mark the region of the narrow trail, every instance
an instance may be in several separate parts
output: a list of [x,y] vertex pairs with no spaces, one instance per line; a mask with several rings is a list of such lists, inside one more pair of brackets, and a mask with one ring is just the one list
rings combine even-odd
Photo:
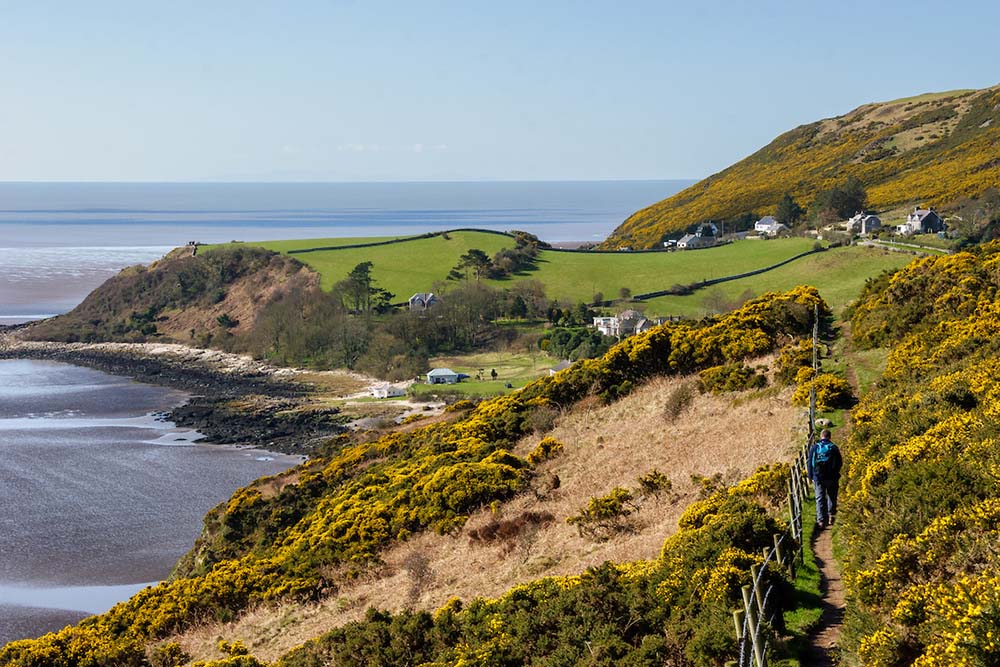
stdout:
[[813,667],[832,667],[837,664],[837,645],[840,638],[845,607],[844,592],[840,571],[833,555],[831,528],[815,531],[811,544],[817,565],[821,573],[822,613],[818,625],[810,636],[810,648],[804,663]]
[[[840,639],[845,608],[844,589],[840,569],[833,555],[832,528],[815,529],[811,542],[815,560],[820,572],[820,589],[823,599],[821,604],[822,614],[816,627],[809,635],[809,648],[803,664],[813,667],[833,667],[839,663],[839,651],[837,646]],[[856,396],[861,395],[857,373],[852,364],[847,364],[845,375]],[[850,340],[850,322],[844,322],[840,333],[845,339]],[[850,412],[846,412],[843,426],[845,431],[850,431],[851,426]]]

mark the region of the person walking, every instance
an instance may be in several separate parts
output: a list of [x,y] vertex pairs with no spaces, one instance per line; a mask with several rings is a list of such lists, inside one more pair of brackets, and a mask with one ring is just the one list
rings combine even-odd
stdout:
[[830,439],[831,433],[829,429],[823,429],[820,434],[820,439],[809,448],[807,460],[809,475],[813,482],[816,504],[816,520],[818,528],[833,525],[837,510],[837,500],[842,460],[841,454],[838,447]]

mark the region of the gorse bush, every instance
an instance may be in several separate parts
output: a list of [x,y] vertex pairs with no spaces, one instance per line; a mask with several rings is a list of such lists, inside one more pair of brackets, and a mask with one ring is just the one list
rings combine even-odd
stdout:
[[704,390],[713,393],[740,391],[749,389],[764,388],[767,384],[767,377],[743,363],[735,363],[717,366],[701,371],[699,377]]
[[[291,597],[314,598],[330,585],[328,572],[376,563],[384,549],[421,531],[458,532],[472,512],[531,488],[531,464],[508,451],[530,430],[529,416],[539,408],[566,409],[584,397],[623,393],[657,375],[688,373],[765,354],[809,333],[814,305],[829,313],[814,289],[804,288],[755,298],[733,313],[699,323],[664,325],[615,345],[602,358],[582,361],[559,374],[538,380],[519,391],[480,403],[453,422],[436,423],[361,443],[341,437],[329,446],[330,455],[311,460],[292,471],[277,491],[264,479],[240,490],[206,517],[204,533],[176,569],[171,580],[144,591],[106,613],[36,640],[14,642],[0,650],[0,665],[145,665],[144,643],[165,637],[203,619],[231,620],[252,604]],[[619,641],[606,640],[609,657],[646,650],[658,660],[672,651],[702,655],[732,647],[728,627],[702,636],[707,619],[726,615],[717,596],[736,582],[731,579],[713,583],[711,603],[684,580],[665,597],[644,598],[655,632],[629,627]],[[727,495],[727,503],[736,503],[685,545],[670,548],[673,560],[690,550],[691,568],[709,567],[731,546],[755,553],[770,541],[776,525],[755,503]],[[598,632],[609,632],[636,587],[650,597],[654,585],[605,567],[596,574],[597,588],[574,588],[572,595],[592,596],[604,587],[622,600],[584,624]],[[467,638],[468,644],[495,656],[537,645],[527,640],[512,649],[501,637],[512,632],[501,615],[497,630]],[[462,613],[461,619],[492,613],[494,603],[517,606],[516,595],[505,602],[483,603]],[[663,605],[682,608],[663,638]],[[562,590],[558,584],[542,583],[537,591]],[[441,629],[453,640],[458,632],[446,623]],[[574,651],[586,650],[580,638],[571,641]],[[645,650],[629,644],[638,637]],[[566,601],[553,603],[553,615]],[[694,608],[682,600],[700,600]]]
[[[761,471],[767,481],[758,481],[756,475],[736,487],[717,492],[682,520],[682,529],[664,543],[661,556],[653,561],[617,565],[606,563],[577,576],[544,579],[516,587],[496,600],[475,599],[465,603],[455,600],[433,614],[422,612],[388,613],[369,609],[365,619],[333,630],[282,657],[277,667],[310,667],[329,664],[395,667],[402,664],[447,665],[560,665],[599,664],[654,667],[665,664],[707,666],[720,665],[738,652],[732,631],[731,609],[741,603],[740,587],[749,583],[749,565],[760,563],[760,549],[771,544],[772,534],[782,528],[754,499],[756,492],[771,486],[775,471]],[[776,496],[767,500],[774,505],[784,494],[788,468]],[[788,590],[778,575],[771,574],[781,596]]]
[[632,527],[627,517],[640,510],[633,495],[627,488],[617,487],[604,496],[591,498],[586,507],[581,510],[579,514],[567,518],[567,523],[576,526],[581,536],[586,536],[602,541],[609,539],[616,533],[631,531]]
[[857,603],[849,609],[850,647],[865,665],[1000,665],[1000,601],[997,594],[1000,572],[998,521],[1000,517],[1000,354],[1000,305],[996,301],[998,245],[992,243],[973,252],[914,262],[900,272],[871,283],[854,309],[854,331],[859,341],[871,344],[893,343],[882,382],[854,410],[855,429],[847,448],[850,463],[841,521],[848,542],[847,575]]
[[795,405],[805,406],[809,405],[812,390],[815,389],[817,410],[826,411],[848,408],[853,404],[853,393],[850,384],[844,379],[829,373],[821,373],[813,377],[813,370],[809,368],[802,368],[797,378],[799,383],[793,395],[792,402]]
[[[862,107],[832,123],[828,120],[803,125],[785,133],[750,156],[667,199],[639,211],[623,223],[603,245],[609,250],[624,245],[649,248],[656,246],[665,235],[681,232],[692,223],[723,220],[742,226],[746,217],[775,212],[785,194],[807,203],[812,218],[832,202],[821,194],[844,185],[845,177],[852,177],[863,184],[869,206],[881,210],[924,202],[940,207],[961,197],[974,197],[997,185],[1000,175],[1000,89],[994,88],[962,94],[948,100],[929,100],[910,106],[900,102]],[[902,133],[922,127],[937,129],[944,115],[949,128],[945,133],[908,150],[886,149]]]

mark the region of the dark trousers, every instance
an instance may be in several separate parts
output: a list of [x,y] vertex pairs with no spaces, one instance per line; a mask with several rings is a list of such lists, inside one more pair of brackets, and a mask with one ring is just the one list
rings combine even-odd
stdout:
[[832,523],[837,511],[837,500],[839,480],[813,480],[816,504],[816,517],[817,523],[825,525]]

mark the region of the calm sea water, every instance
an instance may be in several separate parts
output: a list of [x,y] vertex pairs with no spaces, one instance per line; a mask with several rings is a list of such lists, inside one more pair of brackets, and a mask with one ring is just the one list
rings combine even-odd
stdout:
[[0,183],[0,324],[8,324],[67,311],[104,280],[125,266],[150,262],[187,241],[213,242],[300,238],[405,235],[462,227],[528,231],[547,241],[601,241],[632,212],[682,189],[693,181],[604,181],[594,182],[373,183],[169,184],[63,183]]
[[192,443],[198,434],[152,417],[151,413],[183,403],[184,393],[141,384],[89,369],[53,362],[0,360],[0,643],[54,629],[92,613],[103,611],[151,582],[163,579],[200,532],[204,513],[253,479],[282,471],[300,461],[299,457]]

